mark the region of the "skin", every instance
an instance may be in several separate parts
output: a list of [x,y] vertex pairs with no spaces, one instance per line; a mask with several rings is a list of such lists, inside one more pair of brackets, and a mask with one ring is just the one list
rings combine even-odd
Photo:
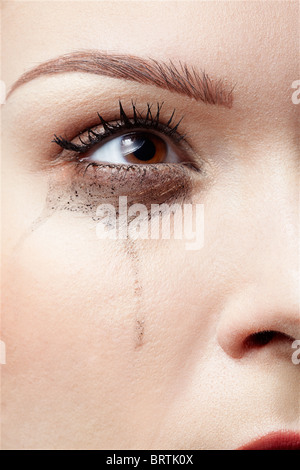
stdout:
[[[299,311],[298,202],[299,160],[299,105],[292,104],[292,83],[299,78],[298,33],[298,2],[108,2],[9,2],[2,2],[3,53],[2,76],[8,90],[23,72],[46,60],[80,49],[95,49],[190,63],[199,69],[235,85],[232,109],[208,105],[154,86],[87,74],[73,73],[40,77],[16,89],[2,108],[3,148],[2,154],[3,220],[3,303],[0,334],[7,348],[7,364],[2,366],[2,449],[234,449],[270,431],[299,429],[299,367],[292,363],[292,341],[300,338]],[[92,124],[97,111],[108,117],[117,111],[119,98],[127,105],[134,98],[145,108],[147,102],[165,101],[165,120],[175,106],[178,116],[185,115],[181,128],[199,157],[205,159],[205,175],[195,177],[193,192],[186,202],[205,204],[205,240],[202,250],[187,251],[182,240],[139,240],[132,242],[98,239],[90,216],[58,209],[32,231],[32,224],[43,214],[50,179],[57,189],[62,172],[41,169],[41,161],[49,160],[57,145],[50,142],[55,134],[71,134]],[[247,348],[244,341],[257,332],[271,330],[277,332],[274,340],[259,348],[254,342]],[[72,180],[71,167],[65,166],[63,176]]]

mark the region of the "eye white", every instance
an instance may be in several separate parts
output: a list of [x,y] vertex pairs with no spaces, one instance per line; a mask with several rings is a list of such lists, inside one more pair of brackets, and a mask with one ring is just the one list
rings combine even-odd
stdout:
[[[83,160],[96,163],[123,164],[130,164],[126,158],[126,155],[133,153],[139,148],[139,143],[134,142],[133,136],[140,134],[137,130],[136,133],[132,132],[129,134],[125,134],[111,139],[94,150],[96,151],[91,151],[89,156]],[[182,159],[180,158],[179,153],[180,153],[170,141],[165,137],[158,135],[166,144],[166,155],[163,163],[180,163]],[[148,132],[149,136],[156,134]],[[145,135],[148,133],[144,132],[142,133]],[[146,162],[141,162],[141,164]]]

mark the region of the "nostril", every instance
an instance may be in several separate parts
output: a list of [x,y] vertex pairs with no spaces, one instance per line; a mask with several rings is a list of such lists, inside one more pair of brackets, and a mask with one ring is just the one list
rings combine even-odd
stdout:
[[245,341],[244,340],[244,345],[246,349],[257,348],[262,347],[269,344],[271,341],[278,340],[292,340],[290,339],[292,338],[287,335],[277,331],[269,330],[271,331],[263,331],[255,333],[247,337]]
[[271,342],[277,333],[274,331],[263,331],[261,332],[255,333],[251,335],[247,338],[246,339],[244,343],[247,348],[258,347],[264,346]]

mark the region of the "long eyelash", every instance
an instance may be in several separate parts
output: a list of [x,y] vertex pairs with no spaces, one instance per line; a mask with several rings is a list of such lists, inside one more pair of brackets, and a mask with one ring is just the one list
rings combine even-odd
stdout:
[[[175,113],[175,108],[166,124],[160,123],[160,116],[162,107],[164,103],[157,103],[155,114],[152,111],[153,104],[147,103],[146,115],[144,116],[139,112],[135,104],[131,101],[133,116],[131,119],[125,112],[120,100],[119,103],[119,120],[113,123],[108,122],[98,113],[97,113],[104,132],[98,132],[93,128],[88,128],[81,132],[78,137],[80,144],[72,142],[61,136],[54,135],[52,142],[58,144],[61,148],[72,151],[79,154],[84,154],[95,145],[101,142],[105,139],[122,131],[129,129],[143,128],[144,129],[156,129],[178,142],[185,138],[185,135],[178,135],[178,128],[183,118],[182,116],[174,126],[173,124]],[[87,140],[86,142],[82,138],[83,134]]]

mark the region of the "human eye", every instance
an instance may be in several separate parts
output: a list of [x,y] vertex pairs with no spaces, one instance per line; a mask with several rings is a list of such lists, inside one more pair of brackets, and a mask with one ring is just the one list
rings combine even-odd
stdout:
[[76,193],[77,202],[81,198],[84,190],[84,200],[89,195],[88,206],[93,207],[103,199],[110,202],[114,202],[118,196],[125,195],[133,202],[148,203],[160,203],[172,200],[182,200],[191,189],[193,178],[201,172],[201,166],[187,142],[185,136],[179,133],[179,126],[183,118],[175,119],[175,109],[164,122],[161,118],[163,103],[154,106],[148,103],[145,112],[140,112],[132,101],[131,112],[125,112],[122,103],[119,101],[119,118],[112,121],[106,121],[102,115],[98,113],[98,125],[85,129],[72,139],[68,140],[62,136],[54,135],[54,141],[61,149],[54,161],[54,166],[72,167],[74,171],[71,177],[72,191]]
[[[144,117],[132,102],[133,118],[128,117],[119,101],[120,117],[118,121],[110,123],[105,121],[103,117],[98,113],[100,126],[82,132],[71,142],[61,137],[55,135],[54,142],[64,149],[71,151],[78,155],[78,161],[82,163],[90,163],[94,165],[101,164],[114,164],[118,165],[133,164],[183,163],[184,155],[178,144],[185,138],[177,132],[181,119],[176,123],[172,125],[174,119],[175,109],[172,113],[167,123],[163,125],[160,121],[160,115],[163,104],[158,104],[154,115],[151,104],[147,104],[147,111]],[[192,165],[191,160],[184,163]]]

